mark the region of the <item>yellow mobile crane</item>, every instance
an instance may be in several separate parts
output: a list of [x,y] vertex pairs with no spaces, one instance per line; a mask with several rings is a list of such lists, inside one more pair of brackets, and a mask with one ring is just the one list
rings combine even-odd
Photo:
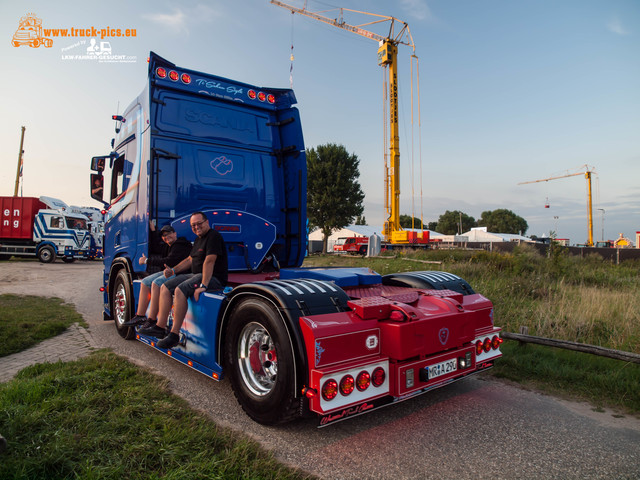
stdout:
[[518,183],[518,185],[542,182],[546,182],[552,180],[564,178],[581,175],[584,175],[587,181],[587,206],[588,228],[588,239],[587,246],[594,247],[593,234],[593,226],[592,203],[592,186],[591,181],[592,175],[596,170],[588,165],[581,167],[587,170],[585,172],[569,173],[565,175],[551,177],[549,178],[532,181],[522,182]]
[[[398,110],[397,49],[400,44],[410,46],[413,51],[412,57],[415,57],[415,46],[407,23],[393,17],[343,8],[339,8],[339,18],[331,18],[321,14],[331,10],[319,12],[309,12],[306,7],[301,9],[276,0],[271,0],[270,3],[322,22],[379,42],[378,55],[378,64],[388,69],[389,87],[388,110],[390,122],[389,149],[389,166],[385,160],[385,209],[387,216],[383,232],[387,241],[396,244],[423,243],[421,236],[410,241],[408,232],[402,230],[399,219],[400,173]],[[352,25],[345,22],[343,18],[344,12],[348,12],[370,16],[377,19],[359,25]],[[389,34],[385,36],[367,30],[361,27],[377,24],[389,22]]]

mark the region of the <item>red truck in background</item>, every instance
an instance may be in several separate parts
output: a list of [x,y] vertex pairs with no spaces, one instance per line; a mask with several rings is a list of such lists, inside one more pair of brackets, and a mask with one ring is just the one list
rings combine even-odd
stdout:
[[73,262],[77,258],[86,258],[89,253],[91,241],[91,235],[88,229],[88,219],[85,215],[70,212],[63,208],[57,208],[65,203],[49,197],[0,197],[0,260],[6,260],[13,256],[35,256],[43,263],[53,262],[59,255],[67,263]]
[[[333,250],[336,253],[347,253],[357,255],[367,255],[368,251],[369,238],[364,236],[352,236],[354,237],[339,238],[334,245]],[[394,248],[427,248],[430,241],[430,236],[428,231],[424,231],[420,237],[417,232],[411,231],[406,231],[410,244],[395,244],[384,242],[381,245],[381,251],[390,250]]]

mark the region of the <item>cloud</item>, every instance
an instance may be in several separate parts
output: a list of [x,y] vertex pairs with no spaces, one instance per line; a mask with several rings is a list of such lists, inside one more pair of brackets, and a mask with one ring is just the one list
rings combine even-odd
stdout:
[[433,18],[432,14],[425,0],[400,0],[401,7],[409,14],[413,17],[418,20],[429,20]]
[[152,13],[143,15],[144,18],[154,23],[167,28],[174,33],[189,34],[189,27],[191,23],[207,23],[213,20],[216,15],[216,11],[207,5],[199,4],[194,7],[186,9],[178,8],[174,8],[172,13]]
[[608,30],[618,35],[625,36],[631,33],[623,26],[621,21],[617,16],[613,16],[607,23],[606,26]]

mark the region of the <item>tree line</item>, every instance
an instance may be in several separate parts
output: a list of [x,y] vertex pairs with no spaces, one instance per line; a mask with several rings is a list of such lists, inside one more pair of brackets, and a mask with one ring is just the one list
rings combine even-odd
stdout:
[[[359,184],[359,160],[357,155],[348,152],[343,145],[329,143],[306,150],[307,170],[307,214],[310,227],[318,227],[322,230],[326,250],[326,242],[332,231],[353,223],[366,226],[366,220],[363,215],[364,208],[363,203],[365,195]],[[528,228],[526,220],[506,208],[483,212],[478,220],[458,210],[444,212],[436,221],[423,224],[420,219],[407,215],[400,215],[400,225],[404,228],[419,228],[432,230],[447,235],[452,235],[465,232],[474,227],[486,227],[488,231],[498,233],[525,234]]]

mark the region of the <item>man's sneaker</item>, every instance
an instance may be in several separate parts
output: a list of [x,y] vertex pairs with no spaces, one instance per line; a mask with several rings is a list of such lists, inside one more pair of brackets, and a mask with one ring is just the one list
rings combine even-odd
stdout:
[[148,328],[138,330],[140,334],[156,337],[159,340],[164,338],[167,334],[165,329],[157,326],[158,325],[155,325]]
[[156,319],[151,319],[149,318],[141,325],[139,330],[146,329],[152,326],[156,325],[157,321]]
[[158,341],[157,346],[161,348],[168,349],[170,349],[174,347],[179,344],[179,338],[178,334],[171,332],[170,332],[162,339]]
[[147,320],[146,316],[135,315],[134,317],[127,321],[122,324],[123,326],[128,327],[140,325],[146,322]]

